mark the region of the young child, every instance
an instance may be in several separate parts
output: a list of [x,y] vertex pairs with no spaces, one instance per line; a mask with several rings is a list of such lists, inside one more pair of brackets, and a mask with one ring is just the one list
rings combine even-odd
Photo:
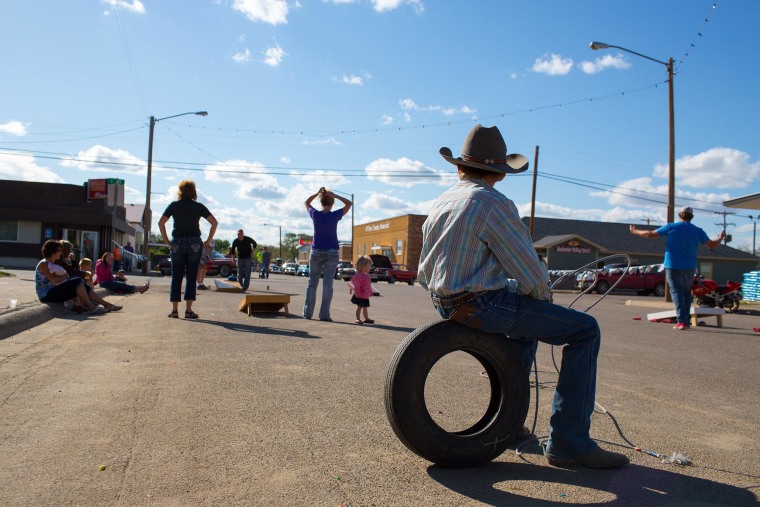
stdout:
[[[63,267],[56,264],[48,261],[48,268],[51,274],[63,275],[67,275],[66,271]],[[59,285],[68,280],[63,280],[57,284],[55,285]]]
[[116,280],[122,281],[123,282],[127,282],[126,272],[124,270],[120,269],[121,270],[118,270],[116,277],[115,275]]
[[85,281],[89,286],[94,287],[94,283],[92,273],[92,260],[85,257],[81,259],[79,264],[80,270],[84,272],[85,276]]
[[[371,267],[371,259],[366,256],[361,256],[356,263],[356,273],[351,280],[351,284],[354,294],[351,299],[351,302],[356,305],[355,324],[373,324],[374,320],[368,318],[368,312],[367,308],[370,306],[369,299],[372,295],[371,281],[368,273]],[[364,321],[360,320],[363,313]]]

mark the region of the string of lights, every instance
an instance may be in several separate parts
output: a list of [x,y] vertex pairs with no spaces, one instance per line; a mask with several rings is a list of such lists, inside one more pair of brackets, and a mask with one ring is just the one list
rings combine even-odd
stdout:
[[[702,23],[703,26],[696,33],[695,37],[689,45],[689,48],[696,48],[697,40],[703,37],[703,33],[710,20],[710,18],[717,9],[717,2],[713,2],[711,7],[704,19]],[[679,60],[675,70],[676,74],[680,67],[685,61],[689,57],[689,53],[690,49],[687,49],[684,54]]]

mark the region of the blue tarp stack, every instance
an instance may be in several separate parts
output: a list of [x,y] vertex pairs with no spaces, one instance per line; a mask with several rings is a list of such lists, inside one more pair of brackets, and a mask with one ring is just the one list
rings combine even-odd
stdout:
[[742,291],[743,299],[747,301],[760,301],[760,270],[743,274]]

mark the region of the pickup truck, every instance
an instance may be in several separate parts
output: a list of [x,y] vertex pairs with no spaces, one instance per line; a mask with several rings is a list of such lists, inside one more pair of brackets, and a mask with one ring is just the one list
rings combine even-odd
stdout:
[[628,268],[626,274],[626,267],[615,267],[608,269],[596,270],[596,280],[594,284],[594,276],[590,274],[578,277],[577,286],[578,290],[584,290],[593,284],[595,293],[606,294],[616,282],[621,281],[614,290],[634,290],[641,295],[652,294],[658,297],[665,297],[665,271],[662,264],[642,266],[632,266]]
[[387,281],[390,285],[397,281],[405,282],[409,285],[413,285],[417,278],[417,272],[413,270],[409,270],[407,266],[402,264],[392,264],[390,260],[386,255],[370,255],[373,265],[369,272],[369,275],[372,281]]

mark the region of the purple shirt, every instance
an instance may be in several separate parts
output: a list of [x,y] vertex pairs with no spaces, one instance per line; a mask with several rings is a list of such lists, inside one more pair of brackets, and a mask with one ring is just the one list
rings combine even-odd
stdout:
[[342,208],[338,210],[327,212],[323,212],[312,207],[309,212],[314,224],[314,237],[312,245],[312,249],[325,250],[339,250],[339,244],[337,234],[337,223],[342,219],[344,212]]

